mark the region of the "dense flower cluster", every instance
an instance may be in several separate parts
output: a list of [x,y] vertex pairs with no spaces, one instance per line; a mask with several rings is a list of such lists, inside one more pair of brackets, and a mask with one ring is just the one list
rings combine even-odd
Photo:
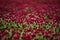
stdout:
[[[29,0],[26,1],[26,0],[21,1],[23,0],[19,0],[15,1],[17,0],[12,0],[8,1],[6,0],[4,3],[4,0],[1,0],[2,5],[0,7],[0,39],[3,40],[60,40],[60,9],[58,4],[41,4],[44,3],[51,3],[51,2],[47,0],[48,1],[43,1],[37,0],[39,1],[36,0],[31,0],[33,1]],[[54,1],[55,3],[57,2],[55,1]],[[8,3],[5,3],[6,2]]]

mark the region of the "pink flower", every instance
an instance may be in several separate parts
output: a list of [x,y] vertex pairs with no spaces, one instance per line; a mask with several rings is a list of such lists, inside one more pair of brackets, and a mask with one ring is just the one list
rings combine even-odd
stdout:
[[13,37],[13,39],[19,39],[20,37],[20,35],[14,34]]

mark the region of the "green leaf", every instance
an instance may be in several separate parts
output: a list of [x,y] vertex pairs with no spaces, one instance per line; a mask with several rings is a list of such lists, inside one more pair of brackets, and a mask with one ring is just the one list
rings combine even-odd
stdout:
[[10,28],[9,35],[12,36],[12,30]]
[[1,21],[3,26],[4,24],[5,26],[5,21],[4,20]]
[[19,38],[19,40],[24,40],[21,38]]
[[47,40],[45,37],[43,40]]
[[52,27],[50,25],[48,22],[46,25],[47,29],[46,27],[47,30]]
[[20,23],[18,23],[18,25],[21,29],[22,28],[22,24]]
[[39,38],[41,37],[37,35],[36,38],[40,39]]
[[57,33],[59,32],[58,28],[54,31]]
[[38,40],[43,40],[43,36],[38,36],[37,34],[36,38],[40,39]]
[[8,27],[10,28],[11,27],[11,23],[8,23]]
[[2,25],[1,28],[6,28],[6,25]]
[[40,36],[39,40],[43,40],[43,36]]
[[49,19],[47,15],[43,16],[46,17],[44,18],[48,20]]
[[11,23],[14,24],[12,25],[16,27],[17,25],[15,22]]
[[30,24],[26,23],[26,27],[29,27],[29,25]]
[[34,22],[34,24],[32,25],[36,26],[38,24]]
[[59,29],[60,28],[60,24],[58,24]]
[[42,28],[46,25],[44,24],[42,24],[41,27]]
[[34,28],[34,25],[32,24],[29,25],[33,28]]

